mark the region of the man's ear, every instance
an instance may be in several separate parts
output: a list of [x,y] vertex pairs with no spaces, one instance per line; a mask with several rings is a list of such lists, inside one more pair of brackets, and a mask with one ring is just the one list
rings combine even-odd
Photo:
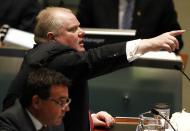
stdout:
[[41,100],[38,95],[34,95],[32,98],[32,106],[37,109],[40,107],[41,101]]
[[55,40],[55,36],[53,32],[48,32],[47,35],[48,40]]

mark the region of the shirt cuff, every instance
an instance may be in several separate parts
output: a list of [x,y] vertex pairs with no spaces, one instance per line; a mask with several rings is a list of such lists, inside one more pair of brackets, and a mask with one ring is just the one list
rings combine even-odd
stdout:
[[142,54],[138,53],[137,50],[141,41],[143,41],[141,39],[137,39],[137,40],[128,41],[126,44],[126,51],[127,59],[130,63],[131,62],[140,57]]

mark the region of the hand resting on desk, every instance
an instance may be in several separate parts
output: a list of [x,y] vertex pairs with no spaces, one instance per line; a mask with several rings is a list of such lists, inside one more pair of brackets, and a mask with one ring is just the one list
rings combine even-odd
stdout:
[[108,113],[104,111],[101,111],[95,114],[91,114],[92,119],[94,124],[94,127],[103,127],[108,128],[112,126],[115,122],[114,118]]

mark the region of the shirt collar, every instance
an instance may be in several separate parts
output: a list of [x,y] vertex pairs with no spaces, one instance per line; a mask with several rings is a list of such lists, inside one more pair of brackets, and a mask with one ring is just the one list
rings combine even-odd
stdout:
[[34,124],[34,126],[36,130],[40,130],[43,126],[41,122],[36,118],[26,109],[26,111],[31,119],[33,124]]

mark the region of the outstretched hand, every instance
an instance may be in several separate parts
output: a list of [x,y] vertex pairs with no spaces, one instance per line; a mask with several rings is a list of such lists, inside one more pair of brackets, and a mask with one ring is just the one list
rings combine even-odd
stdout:
[[175,36],[181,35],[186,31],[184,30],[175,30],[177,31],[172,31],[164,33],[156,37],[148,39],[143,39],[139,45],[138,49],[138,53],[143,54],[149,51],[156,51],[165,50],[169,52],[176,51],[174,50],[179,49],[179,43],[177,39],[176,40]]
[[101,111],[95,114],[91,114],[92,119],[94,124],[94,128],[95,127],[99,126],[108,128],[112,126],[115,122],[114,118],[108,113],[104,111]]

